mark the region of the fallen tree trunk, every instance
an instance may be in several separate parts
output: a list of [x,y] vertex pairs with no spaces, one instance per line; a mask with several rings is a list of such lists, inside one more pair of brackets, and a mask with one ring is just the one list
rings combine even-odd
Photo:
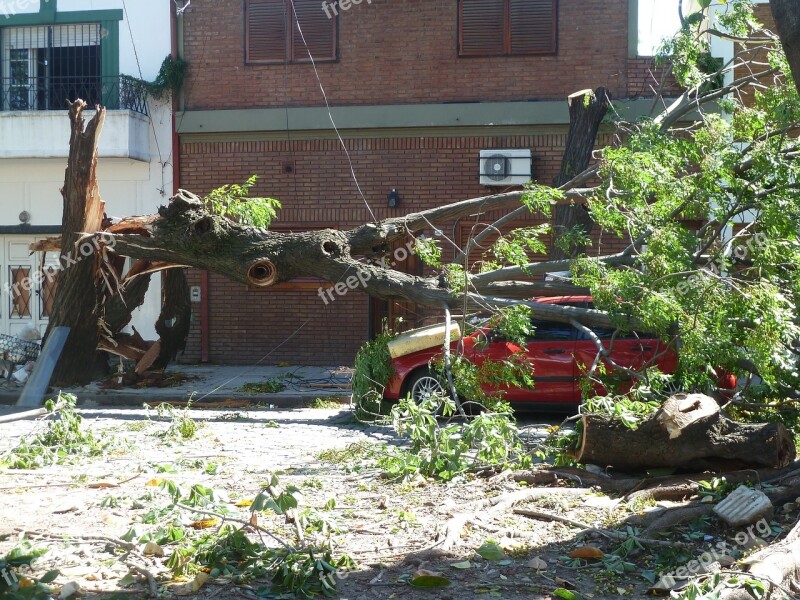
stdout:
[[792,434],[780,423],[758,424],[738,423],[723,415],[714,399],[701,394],[679,394],[670,398],[654,416],[644,421],[635,429],[628,428],[621,420],[602,415],[585,415],[582,419],[582,443],[575,456],[579,462],[614,468],[623,471],[640,471],[649,468],[664,467],[709,468],[735,465],[780,468],[794,460],[796,453]]
[[[771,588],[768,598],[778,598],[782,597],[775,587],[779,585],[781,590],[790,593],[789,598],[800,598],[800,523],[797,523],[785,538],[779,542],[775,543],[745,559],[742,565],[744,570],[763,582],[771,582],[775,586],[766,585]],[[720,596],[720,600],[752,600],[753,596],[743,587],[732,589],[723,590]]]
[[[497,308],[521,304],[529,307],[535,317],[566,323],[574,319],[590,327],[614,327],[608,312],[571,306],[519,301],[478,292],[457,293],[446,287],[438,277],[419,277],[363,261],[365,257],[381,244],[383,228],[401,226],[382,222],[381,228],[365,226],[348,232],[330,229],[295,233],[279,233],[242,225],[208,212],[199,198],[187,192],[182,192],[156,215],[127,218],[107,229],[114,237],[113,249],[116,253],[145,260],[190,266],[224,274],[231,279],[259,288],[265,288],[300,277],[319,277],[345,289],[359,289],[382,300],[406,300],[421,306],[463,308],[465,303],[475,309]],[[446,211],[432,210],[408,216],[410,225],[419,221],[430,224],[462,214],[461,210],[479,211],[480,203],[475,200],[449,206],[462,208]],[[633,263],[633,257],[615,255],[607,260],[616,263]],[[363,247],[369,235],[364,232],[372,232],[374,245],[367,252]],[[567,261],[543,262],[542,269]],[[474,289],[497,280],[477,282]],[[638,321],[631,324],[642,330]]]

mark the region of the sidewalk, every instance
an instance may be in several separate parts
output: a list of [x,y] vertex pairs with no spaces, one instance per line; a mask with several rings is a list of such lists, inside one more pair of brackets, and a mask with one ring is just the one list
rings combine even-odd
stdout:
[[[166,401],[174,403],[187,402],[191,397],[193,405],[213,407],[231,407],[254,405],[269,405],[282,408],[293,408],[306,406],[314,402],[317,398],[344,403],[349,402],[351,369],[341,367],[277,366],[171,365],[167,370],[167,374],[183,374],[187,379],[178,385],[167,387],[104,389],[97,383],[61,391],[77,395],[79,406],[125,406],[140,407],[144,403],[156,403]],[[14,405],[23,389],[5,381],[0,390],[0,405]],[[272,392],[267,391],[273,386],[278,387],[283,386],[283,390]],[[253,384],[250,391],[240,389],[247,384]],[[59,391],[54,388],[52,396]]]

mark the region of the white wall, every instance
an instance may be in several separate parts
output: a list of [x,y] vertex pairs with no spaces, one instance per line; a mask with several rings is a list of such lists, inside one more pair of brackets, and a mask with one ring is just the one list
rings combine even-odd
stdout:
[[[24,210],[30,213],[32,226],[61,224],[62,202],[59,190],[63,184],[66,159],[49,157],[66,157],[69,139],[68,114],[64,111],[59,113],[27,113],[26,118],[40,118],[50,140],[36,140],[34,149],[24,154],[18,154],[32,140],[20,138],[20,133],[10,126],[11,115],[0,112],[0,146],[17,146],[17,154],[4,154],[19,158],[0,158],[0,225],[19,225],[18,214]],[[98,183],[109,216],[119,217],[152,213],[171,196],[173,184],[172,157],[172,117],[170,104],[150,102],[146,136],[149,157],[138,156],[146,160],[108,157],[112,155],[120,156],[119,148],[124,145],[124,129],[110,127],[99,143]],[[170,0],[126,0],[126,19],[120,22],[120,73],[139,76],[149,80],[154,79],[164,59],[171,50]],[[133,324],[145,338],[156,339],[154,324],[160,309],[160,277],[154,276],[145,306],[135,312]],[[123,0],[58,0],[58,11],[123,9]],[[4,12],[30,13],[39,11],[39,3],[28,0],[0,0],[0,27],[3,27]],[[56,125],[44,125],[44,120],[54,120]],[[137,130],[142,135],[144,129],[140,126]],[[42,144],[53,146],[46,149]],[[122,115],[113,115],[114,120]]]

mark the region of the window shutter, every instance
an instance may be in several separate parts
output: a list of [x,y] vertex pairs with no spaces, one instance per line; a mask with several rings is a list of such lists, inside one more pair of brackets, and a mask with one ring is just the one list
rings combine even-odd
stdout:
[[281,62],[287,60],[287,21],[286,6],[284,0],[247,0],[247,62]]
[[460,55],[501,55],[506,53],[506,17],[505,12],[506,0],[460,0]]
[[556,51],[556,29],[557,7],[556,0],[510,0],[511,48],[511,54],[552,53]]
[[[296,13],[296,20],[292,17],[293,31],[293,60],[299,62],[309,62],[309,50],[315,61],[322,60],[336,60],[336,18],[331,12],[332,18],[328,17],[326,13],[321,7],[319,0],[294,0],[294,6]],[[302,30],[302,37],[297,25],[298,21]],[[303,35],[308,48],[303,44]],[[287,3],[290,11],[292,3]]]

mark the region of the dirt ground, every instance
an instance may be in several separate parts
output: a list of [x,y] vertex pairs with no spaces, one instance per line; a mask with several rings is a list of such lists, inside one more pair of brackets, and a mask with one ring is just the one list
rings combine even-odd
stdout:
[[[526,490],[507,476],[462,478],[446,484],[423,481],[399,484],[383,480],[373,458],[377,448],[397,441],[390,429],[358,425],[347,410],[319,409],[226,411],[193,409],[190,415],[200,426],[193,438],[184,440],[164,435],[171,421],[131,409],[83,409],[84,425],[102,440],[115,440],[104,455],[37,469],[0,471],[0,558],[17,545],[23,530],[36,548],[48,548],[48,552],[34,562],[31,574],[37,577],[54,568],[61,572],[53,584],[56,591],[69,582],[78,583],[84,598],[146,598],[147,580],[129,576],[130,565],[119,561],[120,549],[113,544],[133,528],[140,533],[154,527],[154,514],[170,500],[156,485],[166,478],[185,490],[196,483],[211,489],[231,510],[229,517],[247,521],[252,517],[248,505],[274,473],[282,486],[293,485],[301,490],[304,505],[326,510],[335,532],[331,534],[336,552],[351,555],[357,566],[336,575],[339,597],[349,599],[431,598],[440,599],[496,598],[553,598],[557,588],[574,588],[585,598],[643,598],[649,585],[645,574],[667,569],[677,552],[642,548],[619,560],[608,554],[603,561],[569,559],[568,553],[586,543],[610,553],[620,545],[596,538],[577,540],[580,529],[565,524],[502,512],[478,511],[452,550],[443,551],[440,544],[449,519],[479,502]],[[625,521],[647,507],[626,505],[599,494],[565,495],[547,492],[516,507],[538,510],[598,526],[625,527]],[[163,545],[165,557],[141,556],[138,565],[154,575],[161,597],[176,595],[188,584],[175,581],[166,565],[171,553],[170,544]],[[257,581],[245,586],[212,580],[190,596],[201,598],[271,597]],[[39,421],[0,424],[0,454],[17,445],[21,437],[45,426]],[[435,589],[419,589],[408,582],[422,569],[441,574],[451,585]],[[259,514],[259,526],[291,540],[292,528],[281,515]],[[492,560],[483,559],[475,550],[493,539],[505,554]],[[688,528],[685,535],[688,542],[711,543],[715,538]],[[182,517],[184,526],[204,517],[186,509]]]

